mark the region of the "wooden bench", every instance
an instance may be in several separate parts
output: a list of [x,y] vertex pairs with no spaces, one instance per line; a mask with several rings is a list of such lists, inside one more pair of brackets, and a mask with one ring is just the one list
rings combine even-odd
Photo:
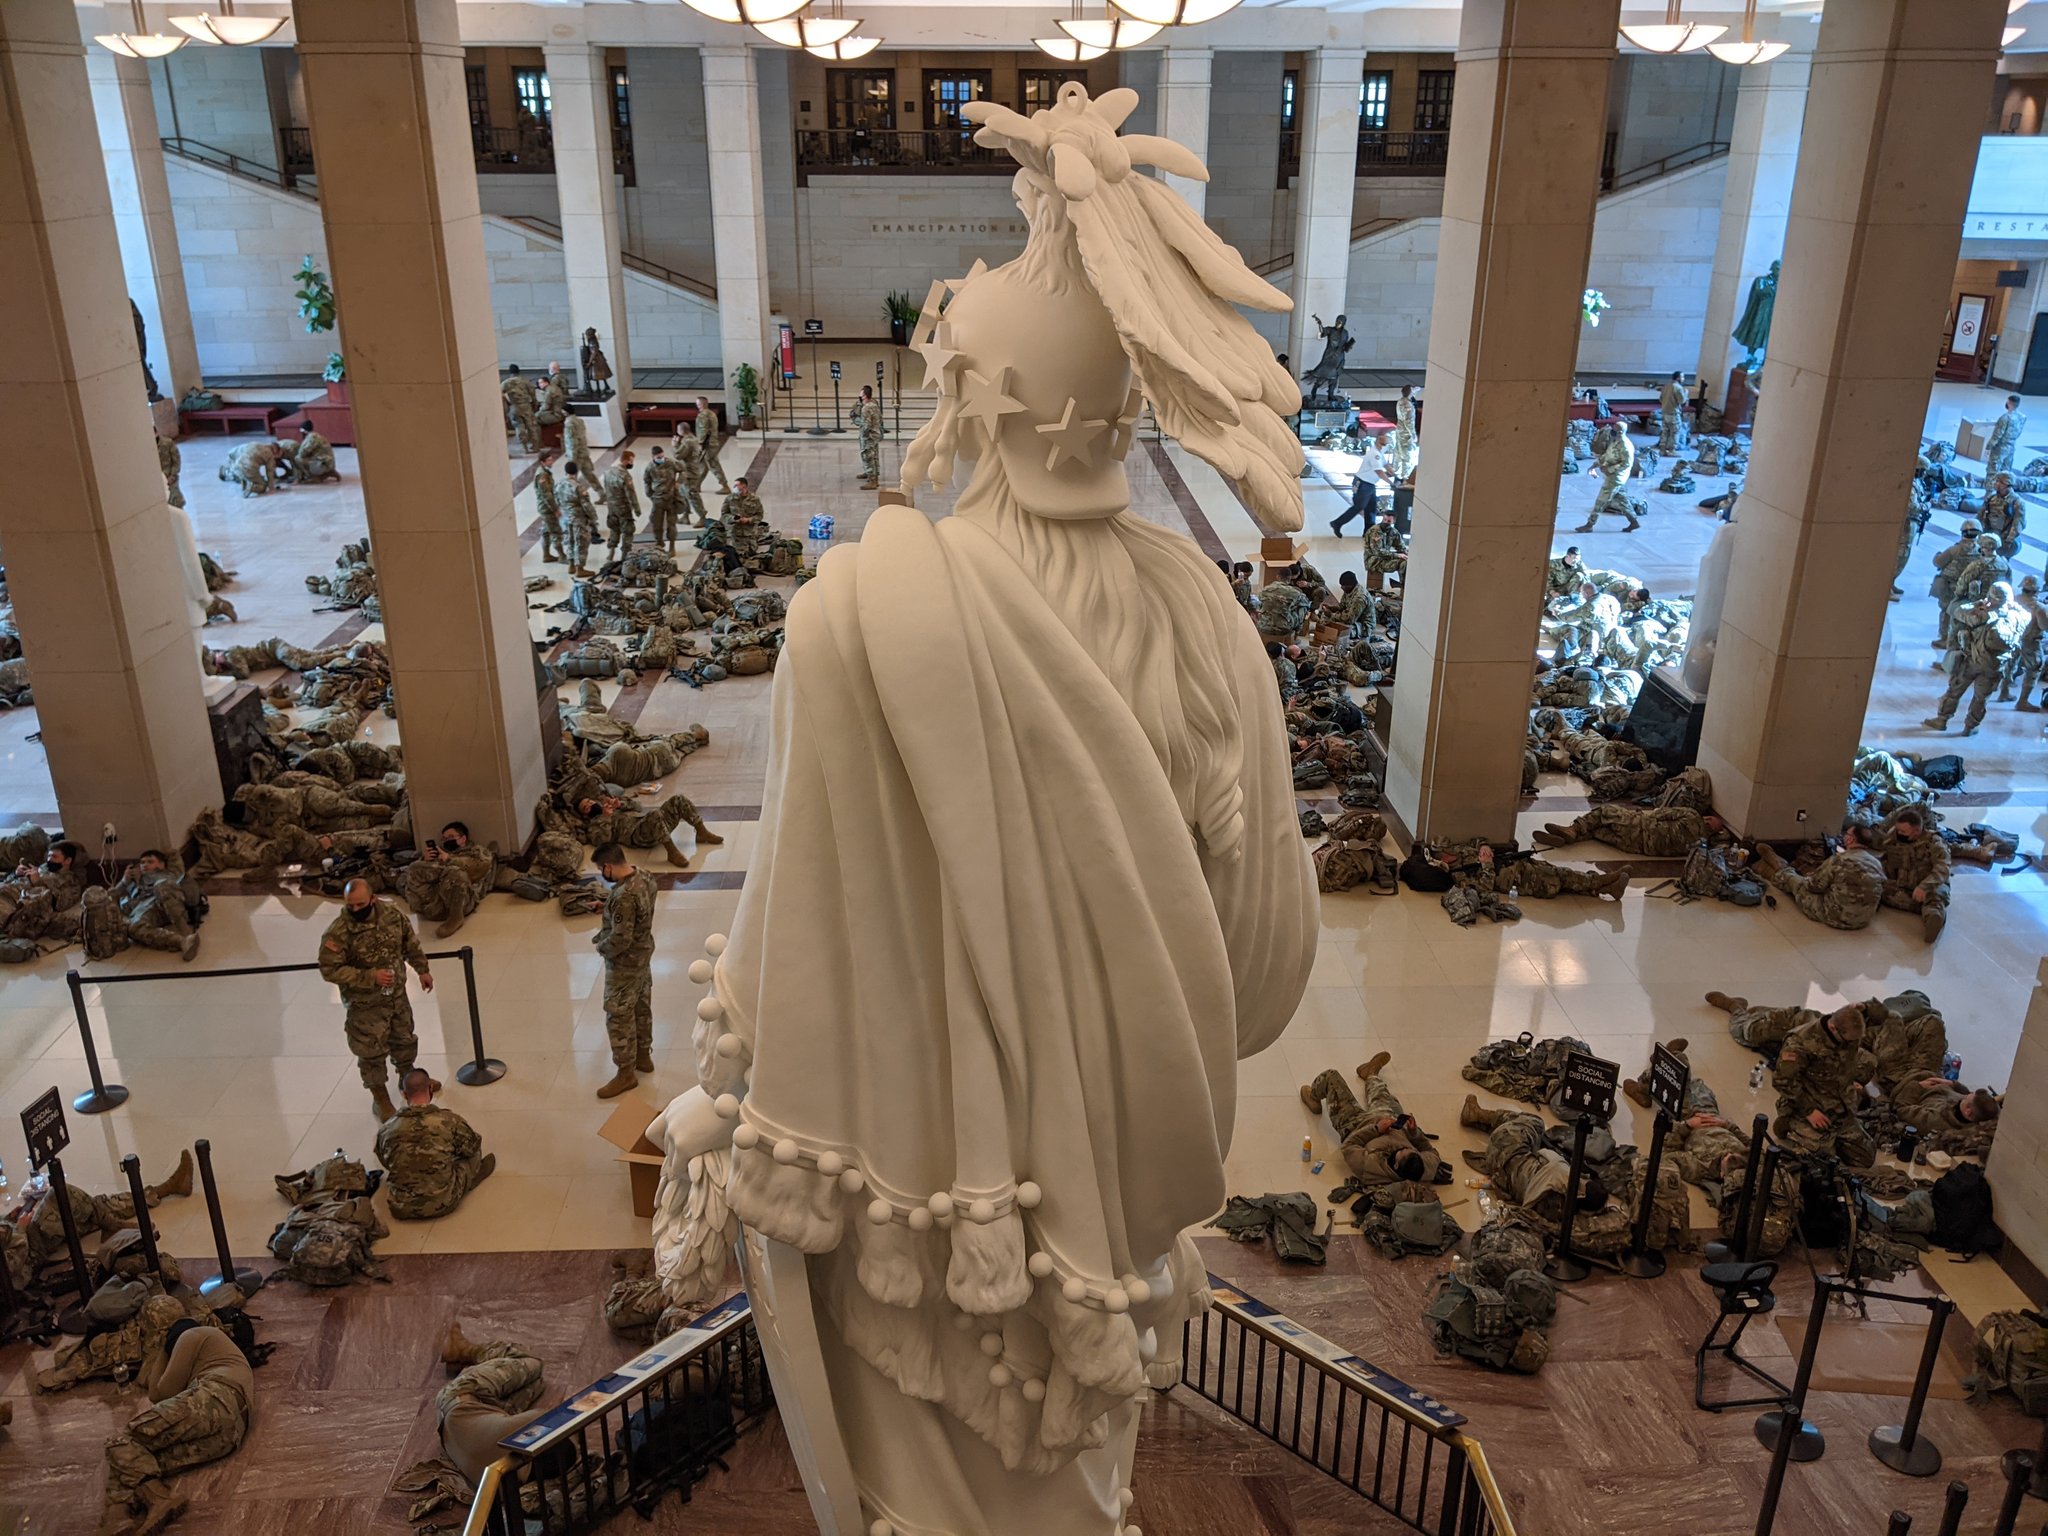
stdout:
[[274,423],[292,408],[284,406],[259,404],[235,404],[208,410],[181,410],[179,414],[181,435],[193,432],[197,423],[216,424],[221,435],[233,434],[244,423],[253,424],[258,432],[270,436]]

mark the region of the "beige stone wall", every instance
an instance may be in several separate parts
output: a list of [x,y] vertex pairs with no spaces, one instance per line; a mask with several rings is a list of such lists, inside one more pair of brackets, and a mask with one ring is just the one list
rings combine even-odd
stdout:
[[2048,1186],[2048,962],[2044,960],[2025,1020],[2007,1087],[2007,1098],[1987,1165],[1993,1192],[1995,1217],[2010,1241],[2039,1270],[2048,1271],[2048,1204],[2040,1196]]

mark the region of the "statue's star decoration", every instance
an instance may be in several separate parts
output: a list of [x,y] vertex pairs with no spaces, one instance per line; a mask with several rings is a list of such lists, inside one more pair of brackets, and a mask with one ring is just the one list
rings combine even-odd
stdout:
[[959,278],[945,280],[942,285],[949,293],[957,295],[972,281],[988,271],[985,259],[978,258],[967,274]]
[[1070,395],[1058,422],[1036,426],[1034,430],[1048,439],[1049,447],[1046,469],[1053,470],[1064,459],[1071,459],[1091,467],[1095,461],[1096,441],[1109,427],[1108,421],[1103,419],[1075,421],[1077,401]]
[[1011,370],[1007,365],[998,369],[992,379],[971,368],[964,370],[960,390],[959,416],[979,418],[991,441],[997,435],[1001,416],[1023,411],[1026,406],[1006,392]]
[[1111,444],[1112,457],[1120,460],[1127,454],[1134,440],[1136,424],[1144,410],[1144,397],[1141,389],[1134,386],[1128,395],[1122,411],[1117,418]]
[[940,320],[933,326],[931,335],[912,347],[924,358],[926,371],[923,384],[927,388],[935,387],[943,394],[950,394],[955,389],[951,373],[959,356],[959,349],[954,346],[953,328],[950,322]]

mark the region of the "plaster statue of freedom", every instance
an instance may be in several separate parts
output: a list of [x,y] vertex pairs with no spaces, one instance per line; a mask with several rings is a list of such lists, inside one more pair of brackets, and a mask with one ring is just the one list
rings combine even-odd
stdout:
[[[695,1042],[700,1084],[666,1112],[670,1175],[720,1182],[737,1222],[765,1350],[821,1528],[905,1536],[1110,1536],[1125,1529],[1140,1394],[1177,1378],[1181,1323],[1207,1308],[1205,1270],[1184,1232],[1222,1205],[1239,1060],[1270,1045],[1296,1009],[1317,946],[1317,890],[1296,822],[1286,739],[1269,663],[1223,576],[1189,538],[1132,514],[1123,460],[1147,400],[1164,430],[1230,478],[1272,527],[1300,528],[1298,387],[1234,306],[1288,308],[1144,163],[1203,180],[1201,162],[1170,140],[1116,133],[1138,97],[1069,84],[1029,118],[990,102],[964,107],[982,146],[1009,150],[1030,235],[1019,258],[934,289],[916,333],[938,409],[905,456],[904,490],[973,465],[954,514],[935,523],[907,504],[879,506],[858,543],[833,548],[791,605],[774,698],[762,831],[730,937],[708,941]],[[699,1272],[718,1249],[695,1233],[673,1245],[679,1271]]]

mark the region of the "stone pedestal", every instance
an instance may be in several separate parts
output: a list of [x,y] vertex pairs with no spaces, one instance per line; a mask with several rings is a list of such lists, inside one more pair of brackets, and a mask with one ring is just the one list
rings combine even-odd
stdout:
[[1418,472],[1386,788],[1395,811],[1418,837],[1510,836],[1514,829],[1545,565],[1551,542],[1604,134],[1608,77],[1616,49],[1618,0],[1465,0],[1457,60],[1459,101],[1451,133],[1426,381],[1431,444]]
[[333,281],[346,317],[342,334],[364,494],[374,546],[415,823],[426,833],[455,818],[509,850],[524,845],[545,779],[533,696],[533,672],[464,85],[455,0],[297,0],[294,5]]
[[177,844],[200,809],[219,800],[184,565],[156,456],[77,14],[69,0],[6,0],[0,12],[0,242],[0,287],[7,295],[7,345],[0,349],[0,409],[15,445],[8,494],[0,499],[0,538],[64,830],[97,853],[104,824],[115,826],[119,856]]
[[1716,806],[1744,834],[1770,839],[1808,837],[1839,822],[1867,704],[1929,391],[1928,369],[1940,343],[1981,124],[1954,104],[1982,100],[1990,87],[2006,10],[2002,0],[1867,0],[1827,10],[1820,27],[1762,390],[1770,403],[1754,433],[1699,760],[1712,776]]

